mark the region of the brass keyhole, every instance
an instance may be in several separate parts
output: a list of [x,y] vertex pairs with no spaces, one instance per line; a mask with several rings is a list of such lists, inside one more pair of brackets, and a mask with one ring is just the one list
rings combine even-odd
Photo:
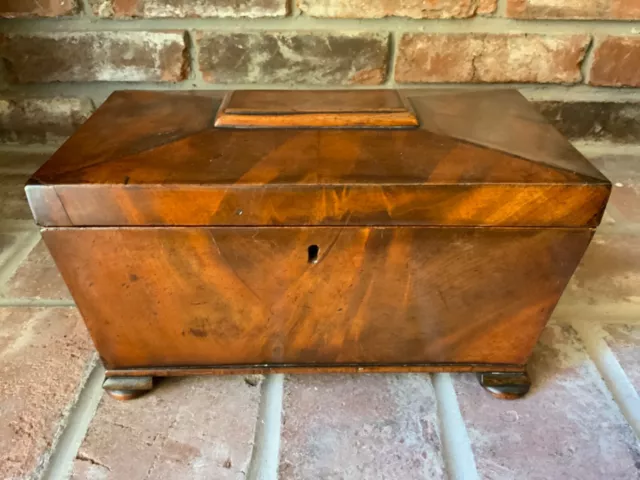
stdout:
[[313,244],[315,245],[310,245],[308,248],[308,263],[313,264],[317,263],[318,259],[319,248],[318,245]]

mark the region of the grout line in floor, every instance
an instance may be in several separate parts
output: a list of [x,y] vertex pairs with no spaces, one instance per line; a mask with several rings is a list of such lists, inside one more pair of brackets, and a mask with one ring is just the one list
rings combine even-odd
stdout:
[[73,464],[103,395],[102,384],[104,377],[104,369],[99,361],[94,356],[93,367],[84,385],[76,402],[67,419],[66,425],[54,447],[48,463],[42,475],[39,480],[65,480],[70,478],[73,468]]
[[284,374],[273,374],[266,376],[262,384],[262,389],[252,455],[246,477],[247,480],[277,480],[280,448],[280,443],[284,382]]
[[436,396],[440,428],[440,435],[445,463],[449,479],[454,480],[479,480],[476,464],[467,429],[462,416],[451,377],[449,373],[437,373],[432,376]]
[[599,371],[606,385],[625,418],[638,438],[640,438],[640,398],[621,365],[605,340],[605,333],[600,325],[593,322],[570,322],[582,340],[586,350]]

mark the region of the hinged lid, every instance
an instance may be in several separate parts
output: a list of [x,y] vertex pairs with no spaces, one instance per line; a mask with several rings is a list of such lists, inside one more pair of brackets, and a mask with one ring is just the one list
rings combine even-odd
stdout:
[[128,91],[114,93],[80,129],[34,175],[25,189],[38,224],[46,226],[216,225],[400,225],[593,227],[599,223],[610,191],[610,183],[516,91],[412,91],[366,90],[362,91],[259,91],[227,93],[221,92],[160,92]]

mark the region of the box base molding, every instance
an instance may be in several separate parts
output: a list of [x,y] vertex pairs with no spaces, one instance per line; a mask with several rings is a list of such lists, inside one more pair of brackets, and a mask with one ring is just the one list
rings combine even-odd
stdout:
[[239,375],[280,373],[295,374],[318,373],[412,373],[475,372],[482,387],[495,397],[502,399],[516,399],[522,397],[529,391],[531,383],[525,365],[497,364],[412,364],[408,365],[245,365],[206,367],[158,367],[123,369],[106,369],[103,388],[109,395],[118,400],[132,400],[153,389],[153,377],[191,376],[196,375]]

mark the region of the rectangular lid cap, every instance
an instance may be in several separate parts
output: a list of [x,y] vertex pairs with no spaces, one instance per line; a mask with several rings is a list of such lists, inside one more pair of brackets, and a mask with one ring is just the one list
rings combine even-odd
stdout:
[[127,91],[114,93],[32,178],[25,189],[38,224],[46,226],[209,225],[403,225],[595,227],[599,222],[610,191],[610,182],[578,152],[516,91],[455,92],[369,90],[361,91],[294,91],[178,92]]

